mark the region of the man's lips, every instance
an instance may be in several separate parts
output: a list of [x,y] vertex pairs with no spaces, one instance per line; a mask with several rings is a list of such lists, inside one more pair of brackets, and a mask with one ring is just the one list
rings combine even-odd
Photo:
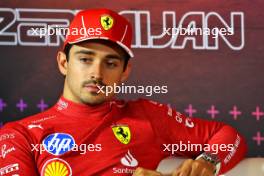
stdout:
[[83,86],[89,91],[93,92],[97,92],[101,89],[99,88],[100,86],[99,85],[90,84],[88,85]]

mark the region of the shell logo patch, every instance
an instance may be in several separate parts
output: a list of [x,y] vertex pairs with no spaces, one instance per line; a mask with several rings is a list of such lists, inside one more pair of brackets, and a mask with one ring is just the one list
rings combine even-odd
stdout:
[[112,130],[115,136],[120,142],[124,144],[128,144],[130,142],[131,138],[131,133],[129,127],[126,125],[114,125],[113,127],[112,125]]
[[101,16],[100,20],[101,26],[102,26],[104,30],[108,30],[112,28],[114,23],[114,19],[109,15],[104,15],[102,16]]
[[70,166],[67,162],[63,160],[58,158],[53,158],[55,159],[47,160],[42,169],[41,176],[72,176],[72,171]]

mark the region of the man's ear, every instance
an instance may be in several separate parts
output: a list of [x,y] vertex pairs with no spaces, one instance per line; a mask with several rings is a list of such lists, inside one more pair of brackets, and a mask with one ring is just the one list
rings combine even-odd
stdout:
[[129,60],[127,64],[127,66],[125,70],[123,72],[121,78],[121,82],[125,82],[128,78],[130,74],[132,67],[131,61]]
[[67,73],[67,68],[68,62],[66,56],[66,54],[64,52],[60,51],[59,51],[57,55],[57,61],[58,67],[61,73],[65,76]]

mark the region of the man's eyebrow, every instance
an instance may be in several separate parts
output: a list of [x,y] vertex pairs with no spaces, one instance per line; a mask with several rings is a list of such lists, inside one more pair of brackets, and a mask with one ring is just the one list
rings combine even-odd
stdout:
[[121,61],[123,59],[118,55],[114,54],[110,54],[106,56],[105,57],[105,58],[110,59],[117,59]]
[[77,51],[73,54],[82,54],[95,55],[95,52],[88,50],[78,50],[80,51]]

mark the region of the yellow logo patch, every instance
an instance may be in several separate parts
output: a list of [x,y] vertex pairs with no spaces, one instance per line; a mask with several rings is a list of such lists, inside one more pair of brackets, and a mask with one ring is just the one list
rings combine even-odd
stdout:
[[109,15],[105,15],[101,16],[101,17],[100,21],[102,26],[104,30],[108,30],[112,28],[114,23],[114,19]]
[[63,160],[58,158],[54,158],[54,159],[49,160],[45,163],[43,169],[42,167],[42,172],[41,176],[72,176],[72,172],[71,168],[67,162]]
[[116,126],[112,126],[112,129],[115,136],[120,142],[124,144],[128,144],[130,142],[131,138],[131,133],[129,127],[126,125],[114,125]]

